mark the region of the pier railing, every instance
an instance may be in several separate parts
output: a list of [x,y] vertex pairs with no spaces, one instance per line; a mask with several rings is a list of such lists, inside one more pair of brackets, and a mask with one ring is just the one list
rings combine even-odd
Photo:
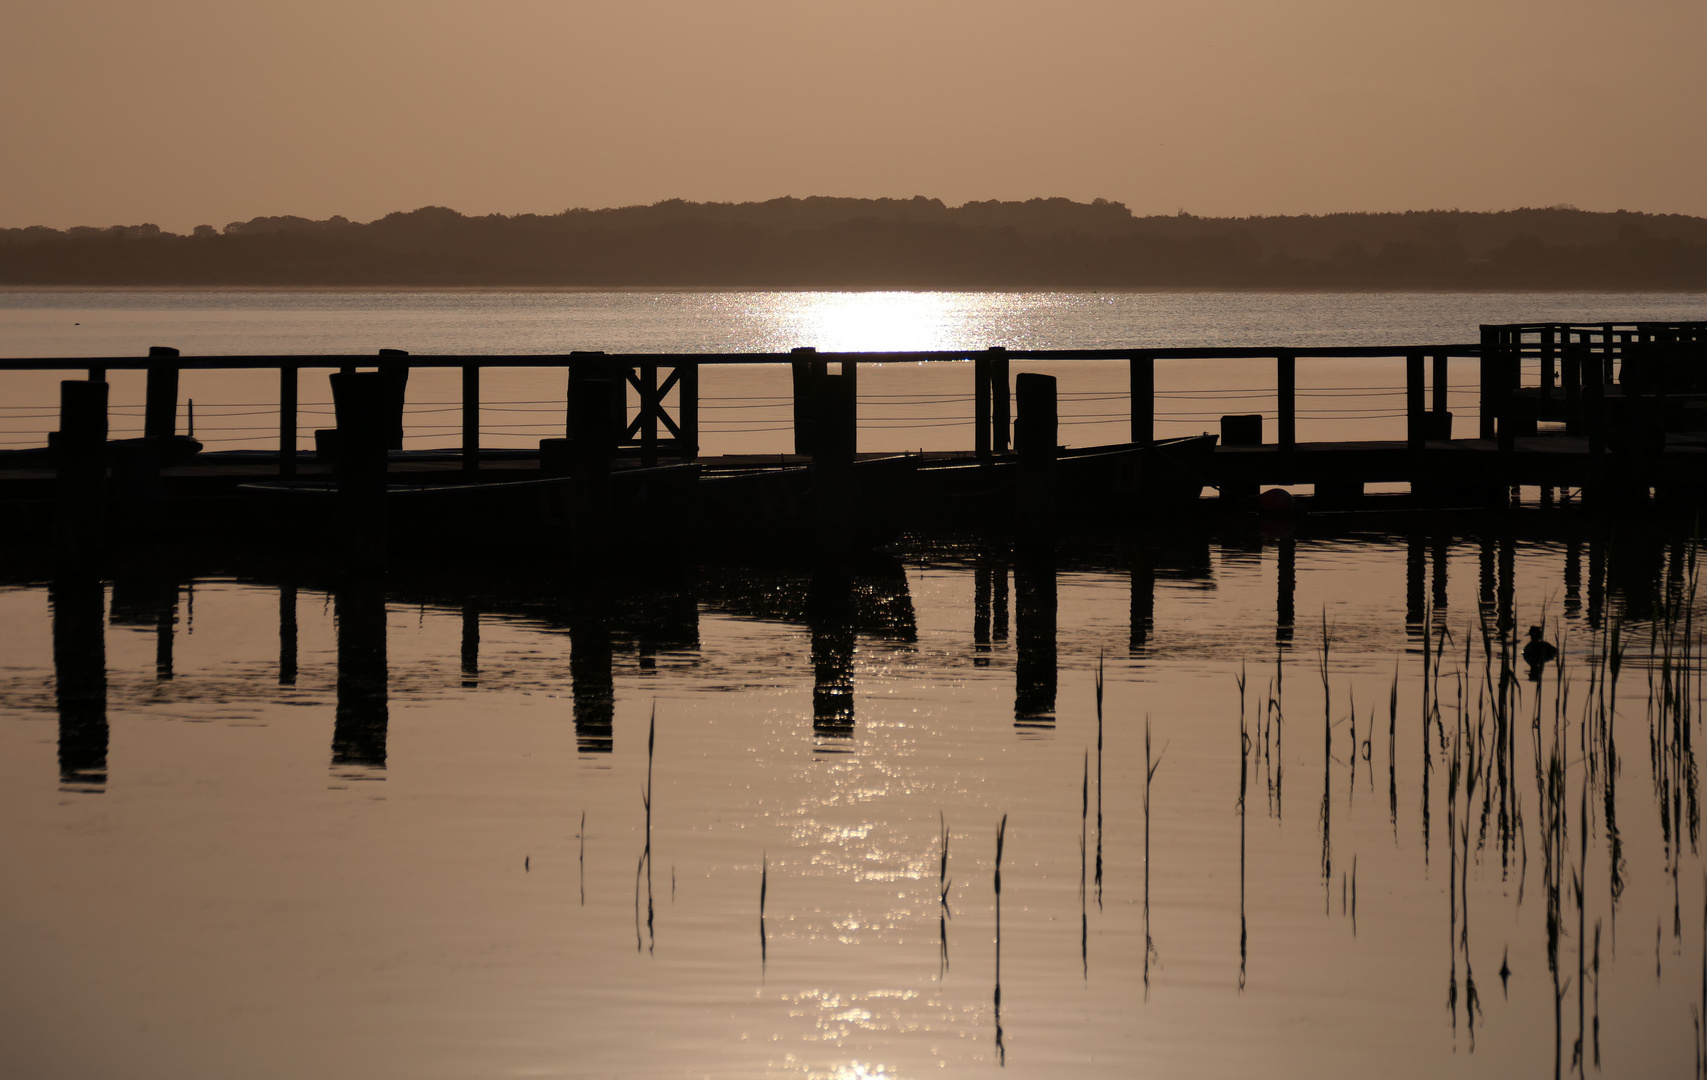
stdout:
[[[412,355],[389,349],[378,355],[265,355],[185,356],[163,346],[137,357],[0,359],[0,374],[34,371],[80,372],[97,383],[118,370],[146,373],[141,433],[147,436],[172,435],[180,430],[179,375],[187,371],[274,371],[278,377],[276,406],[251,404],[227,410],[249,420],[276,409],[276,427],[249,422],[241,431],[275,430],[279,475],[295,475],[303,417],[331,416],[331,402],[302,400],[302,372],[376,370],[394,375],[400,417],[410,370],[450,369],[460,373],[460,401],[430,401],[432,410],[461,416],[432,428],[459,435],[463,467],[477,470],[482,452],[481,409],[495,407],[530,414],[515,434],[568,435],[576,390],[589,379],[618,381],[627,391],[616,396],[622,445],[649,463],[665,458],[689,460],[699,457],[702,437],[700,374],[704,368],[733,365],[767,365],[789,369],[793,394],[770,405],[793,408],[789,421],[774,428],[793,428],[796,452],[808,452],[811,422],[810,389],[816,376],[833,372],[848,379],[857,396],[858,371],[869,364],[968,364],[971,445],[963,448],[984,456],[1008,450],[1012,427],[1011,364],[1049,361],[1089,361],[1125,365],[1128,439],[1144,446],[1156,440],[1158,422],[1168,421],[1169,391],[1156,389],[1158,364],[1264,360],[1274,363],[1270,388],[1227,388],[1216,393],[1273,396],[1274,444],[1286,451],[1298,444],[1299,405],[1298,364],[1313,359],[1391,359],[1405,374],[1391,389],[1364,387],[1349,389],[1405,396],[1405,409],[1380,414],[1404,417],[1403,441],[1417,448],[1427,439],[1450,437],[1451,388],[1447,366],[1454,359],[1483,359],[1479,408],[1483,434],[1514,398],[1519,361],[1549,348],[1533,327],[1501,328],[1478,344],[1354,346],[934,350],[881,352],[681,353],[498,355]],[[482,374],[489,369],[554,369],[565,374],[560,422],[547,419],[554,404],[540,401],[481,401]],[[1625,356],[1637,331],[1618,323],[1612,358]],[[1559,336],[1561,356],[1578,345]]]

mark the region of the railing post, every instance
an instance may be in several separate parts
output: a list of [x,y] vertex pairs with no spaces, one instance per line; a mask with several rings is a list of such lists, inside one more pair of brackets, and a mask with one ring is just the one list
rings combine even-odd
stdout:
[[1024,372],[1015,380],[1020,412],[1014,432],[1020,471],[1016,526],[1019,541],[1026,546],[1037,547],[1052,544],[1054,535],[1055,505],[1054,492],[1058,430],[1057,380],[1052,376]]
[[1555,372],[1555,360],[1557,353],[1557,332],[1555,327],[1549,326],[1542,330],[1539,350],[1540,358],[1540,386],[1539,397],[1541,404],[1540,414],[1544,415],[1553,397],[1556,379]]
[[1510,456],[1515,450],[1516,424],[1514,415],[1515,391],[1520,374],[1521,352],[1521,332],[1512,327],[1500,332],[1495,352],[1495,364],[1493,375],[1496,381],[1496,408],[1498,443],[1505,469],[1509,475]]
[[992,392],[990,358],[986,355],[973,356],[974,370],[974,453],[978,460],[985,461],[991,458]]
[[469,476],[477,476],[479,470],[480,442],[481,369],[479,363],[464,363],[462,367],[461,411],[462,415],[461,463],[463,472]]
[[643,467],[657,466],[658,457],[658,404],[656,400],[658,382],[656,365],[647,364],[640,367],[640,388],[641,406],[638,421],[640,426],[641,462]]
[[1148,353],[1135,353],[1129,359],[1130,414],[1131,418],[1130,442],[1148,448],[1154,443],[1155,394],[1154,383],[1154,357]]
[[699,452],[699,365],[697,361],[684,361],[677,368],[678,415],[680,423],[680,456],[685,461],[697,460]]
[[387,445],[387,449],[402,450],[404,443],[404,416],[407,384],[410,372],[406,357],[410,354],[405,350],[387,348],[378,350],[378,355],[382,358],[378,363],[378,369],[386,378],[388,408],[391,416]]
[[108,433],[108,387],[106,383],[67,380],[60,383],[60,426],[52,441],[56,465],[58,554],[74,562],[90,555],[99,547],[105,524],[106,461],[105,450]]
[[1010,438],[1012,429],[1009,360],[1003,347],[990,348],[991,428],[994,453],[1006,453],[1010,448]]
[[149,438],[170,439],[175,433],[179,375],[179,365],[163,362],[180,357],[178,349],[162,346],[151,346],[148,353],[150,361],[146,374],[144,436]]
[[1427,415],[1425,409],[1425,390],[1424,381],[1425,359],[1422,353],[1411,353],[1406,356],[1407,445],[1412,452],[1423,450],[1426,437]]
[[1277,413],[1278,443],[1282,451],[1289,454],[1295,449],[1297,440],[1296,429],[1296,355],[1291,353],[1282,353],[1277,356]]
[[1484,440],[1495,439],[1497,408],[1495,393],[1496,381],[1494,376],[1499,360],[1497,347],[1499,332],[1496,326],[1482,325],[1480,335],[1479,364],[1479,409],[1478,438]]
[[793,400],[794,454],[810,457],[814,452],[815,398],[819,380],[827,375],[827,362],[815,359],[816,349],[812,347],[796,347],[790,352],[798,358],[791,364]]
[[1562,375],[1564,385],[1566,434],[1570,436],[1581,436],[1583,432],[1583,406],[1582,397],[1585,367],[1584,360],[1585,346],[1569,341],[1571,332],[1567,331],[1563,346]]
[[279,475],[281,479],[294,477],[297,472],[297,446],[299,370],[295,365],[281,364],[279,371],[280,414],[279,419]]

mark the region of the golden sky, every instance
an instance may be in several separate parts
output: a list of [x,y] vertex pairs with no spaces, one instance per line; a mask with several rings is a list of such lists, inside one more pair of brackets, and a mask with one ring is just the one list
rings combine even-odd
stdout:
[[542,212],[663,200],[754,200],[786,195],[937,196],[948,202],[1054,196],[1121,199],[1137,212],[1227,215],[1554,205],[1707,214],[1707,4],[1701,0],[1388,2],[1384,0],[984,0],[980,2],[439,0],[9,0],[0,6],[0,226],[155,223],[175,231],[267,214],[368,218],[432,203],[470,212]]

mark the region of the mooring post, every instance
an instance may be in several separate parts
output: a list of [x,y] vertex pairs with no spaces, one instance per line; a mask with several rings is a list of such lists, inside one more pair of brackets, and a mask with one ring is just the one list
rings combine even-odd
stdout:
[[816,349],[812,347],[795,347],[790,353],[798,358],[791,364],[793,399],[794,454],[810,457],[814,451],[814,437],[813,424],[816,412],[815,397],[819,381],[828,374],[826,361],[815,359]]
[[297,470],[297,446],[299,369],[296,365],[281,364],[279,371],[279,394],[280,400],[278,470],[281,479],[295,477]]
[[989,348],[990,358],[989,371],[990,375],[992,447],[993,453],[1006,453],[1011,447],[1011,418],[1010,365],[1005,348],[998,346]]
[[378,364],[379,372],[386,377],[388,408],[391,416],[387,444],[387,449],[398,450],[403,449],[405,400],[410,368],[406,359],[408,351],[388,348],[377,350],[381,359]]
[[387,538],[385,501],[387,454],[395,430],[394,385],[389,375],[381,372],[338,373],[330,376],[336,420],[334,470],[337,486],[340,541],[346,559],[356,568],[373,569],[383,565]]
[[811,424],[813,444],[812,471],[817,554],[834,558],[847,555],[857,494],[854,488],[853,466],[857,453],[857,398],[855,380],[845,373],[818,377],[813,395],[815,409]]
[[1412,452],[1420,452],[1424,447],[1427,431],[1427,414],[1425,408],[1425,359],[1423,353],[1410,353],[1406,357],[1407,445]]
[[1155,367],[1154,355],[1147,353],[1134,353],[1129,359],[1129,379],[1131,424],[1130,441],[1142,447],[1151,447],[1154,441],[1155,395],[1154,371]]
[[680,361],[677,367],[678,416],[680,423],[680,457],[684,462],[698,459],[700,443],[699,418],[699,365],[697,361]]
[[1015,379],[1018,414],[1014,429],[1020,474],[1016,518],[1016,538],[1024,547],[1042,547],[1053,543],[1055,518],[1054,488],[1058,433],[1057,386],[1055,377],[1033,373],[1022,373]]
[[989,356],[976,354],[972,359],[974,364],[974,452],[977,459],[987,461],[991,458],[992,436],[992,389]]
[[1493,376],[1495,380],[1495,409],[1498,444],[1502,460],[1502,480],[1509,482],[1511,456],[1514,452],[1517,423],[1515,417],[1515,391],[1520,373],[1520,347],[1514,343],[1520,336],[1518,331],[1508,329],[1497,332]]
[[146,374],[144,436],[148,438],[168,440],[175,434],[179,376],[179,365],[167,362],[180,356],[178,349],[162,346],[151,346],[148,353],[150,362]]
[[478,477],[480,452],[481,370],[479,363],[464,362],[461,372],[461,421],[462,427],[461,450],[461,466],[465,476]]
[[1292,464],[1297,441],[1296,426],[1296,356],[1292,353],[1282,353],[1277,358],[1277,417],[1278,443],[1282,456],[1282,474],[1287,482],[1292,481]]
[[57,489],[56,522],[60,556],[75,563],[89,557],[99,548],[104,527],[105,508],[108,383],[70,380],[61,382],[60,427],[53,440]]
[[612,401],[622,399],[624,386],[608,372],[600,372],[599,378],[589,369],[576,378],[570,404],[571,505],[569,519],[571,548],[581,562],[581,570],[596,570],[609,554],[609,542],[613,528],[610,483],[611,469],[622,431],[614,421]]

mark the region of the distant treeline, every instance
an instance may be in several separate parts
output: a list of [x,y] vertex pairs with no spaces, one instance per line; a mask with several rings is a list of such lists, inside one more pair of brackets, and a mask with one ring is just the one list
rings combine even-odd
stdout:
[[1121,203],[1042,199],[947,206],[938,199],[785,198],[759,203],[692,203],[675,200],[644,206],[535,215],[469,217],[439,206],[395,213],[369,223],[268,216],[177,236],[153,226],[0,229],[0,284],[120,286],[451,286],[946,288],[1198,288],[1707,290],[1707,219],[1691,216],[1586,212],[1567,207],[1490,212],[1430,211],[1252,218],[1136,217]]

